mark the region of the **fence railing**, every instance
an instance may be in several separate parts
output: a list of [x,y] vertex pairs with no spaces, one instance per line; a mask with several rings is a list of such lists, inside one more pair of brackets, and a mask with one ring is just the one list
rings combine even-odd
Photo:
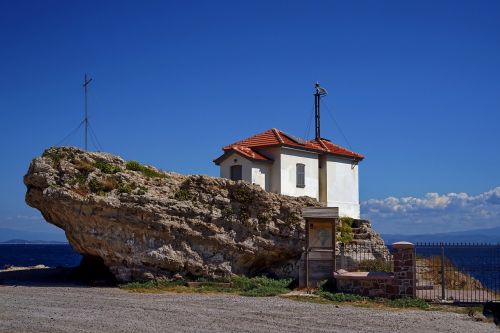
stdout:
[[336,269],[343,269],[349,271],[366,271],[391,272],[393,269],[393,264],[392,255],[390,251],[390,248],[382,244],[381,245],[365,244],[348,244],[338,243],[336,251]]
[[416,279],[417,297],[433,301],[441,301],[475,303],[489,301],[500,300],[500,244],[456,243],[417,243],[415,247],[416,259]]

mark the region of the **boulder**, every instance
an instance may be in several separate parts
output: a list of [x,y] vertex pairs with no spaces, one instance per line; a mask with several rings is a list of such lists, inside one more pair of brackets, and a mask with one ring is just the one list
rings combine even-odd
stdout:
[[175,276],[187,276],[224,277],[236,274],[258,274],[262,273],[295,274],[294,268],[303,250],[304,242],[304,222],[301,216],[302,207],[320,205],[315,199],[304,197],[297,198],[266,192],[258,186],[244,182],[199,175],[187,176],[169,172],[163,172],[153,167],[125,161],[121,158],[107,153],[89,152],[70,147],[59,147],[46,150],[43,155],[33,160],[23,181],[27,187],[26,202],[41,212],[45,220],[63,229],[72,248],[87,258],[100,258],[118,280],[122,282],[136,280],[171,278]]
[[[269,274],[278,277],[298,277],[299,261],[305,245],[304,221],[301,215],[303,207],[321,206],[317,200],[307,197],[293,197],[267,192],[250,183],[200,175],[183,175],[163,171],[106,153],[85,151],[71,147],[53,147],[32,161],[23,181],[27,187],[26,202],[41,212],[46,221],[63,229],[71,246],[91,262],[103,263],[119,282],[186,277],[202,277],[216,278],[237,275]],[[371,230],[369,223],[363,223],[356,227],[363,228],[362,234],[370,233],[370,239],[364,236],[356,241],[383,243],[379,236]]]

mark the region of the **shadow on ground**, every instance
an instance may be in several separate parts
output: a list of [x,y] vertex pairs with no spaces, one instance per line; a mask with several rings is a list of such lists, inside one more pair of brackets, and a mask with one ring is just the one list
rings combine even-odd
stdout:
[[114,277],[104,265],[100,259],[96,258],[84,258],[79,266],[75,267],[41,268],[31,268],[15,270],[6,270],[0,271],[0,285],[21,286],[36,286],[59,287],[69,287],[73,286],[84,287],[97,287],[101,286],[105,287],[116,286],[117,282]]
[[38,286],[62,287],[75,286],[83,286],[88,285],[87,283],[78,277],[78,267],[72,268],[37,268],[21,270],[1,271],[0,274],[0,285]]

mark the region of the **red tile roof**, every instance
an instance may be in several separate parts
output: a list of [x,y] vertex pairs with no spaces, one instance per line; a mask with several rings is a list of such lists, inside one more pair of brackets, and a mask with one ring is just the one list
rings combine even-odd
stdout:
[[269,161],[270,159],[264,156],[248,147],[235,145],[235,146],[232,147],[232,149],[242,154],[243,155],[252,159],[259,160]]
[[329,153],[336,155],[346,156],[353,157],[359,160],[365,159],[364,158],[364,156],[355,152],[349,150],[333,143],[327,139],[321,138],[322,139],[318,140],[315,139],[308,142],[313,142],[321,144],[322,148],[328,152]]
[[311,150],[316,152],[348,157],[358,160],[362,160],[364,156],[337,145],[326,139],[312,140],[307,141],[286,133],[275,128],[274,128],[226,146],[223,149],[225,154],[213,161],[217,164],[222,160],[224,156],[231,151],[235,151],[251,159],[258,160],[269,161],[270,159],[258,153],[255,149],[260,147],[279,146],[287,146],[300,149]]

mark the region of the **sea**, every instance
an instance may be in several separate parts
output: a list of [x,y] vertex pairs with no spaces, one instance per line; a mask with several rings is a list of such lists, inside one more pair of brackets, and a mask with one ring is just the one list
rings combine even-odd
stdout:
[[[82,256],[73,250],[69,244],[0,244],[0,270],[7,265],[20,266],[33,266],[41,264],[50,267],[71,267],[78,266],[81,260]],[[500,245],[492,245],[490,246],[450,246],[445,248],[445,256],[460,270],[467,273],[480,281],[483,285],[496,291],[500,291]],[[417,257],[441,256],[441,248],[438,246],[416,246]]]
[[0,244],[0,269],[4,268],[6,265],[21,266],[33,266],[42,264],[49,267],[71,267],[78,266],[81,260],[81,255],[74,251],[69,244]]
[[[446,270],[449,269],[448,265],[452,265],[459,271],[467,274],[480,281],[483,286],[497,292],[500,292],[500,244],[450,243],[446,243],[441,246],[437,243],[417,243],[415,249],[417,258],[425,258],[434,257],[439,258],[435,264],[440,265],[440,259],[443,255],[447,266]],[[392,246],[388,248],[392,251]]]

